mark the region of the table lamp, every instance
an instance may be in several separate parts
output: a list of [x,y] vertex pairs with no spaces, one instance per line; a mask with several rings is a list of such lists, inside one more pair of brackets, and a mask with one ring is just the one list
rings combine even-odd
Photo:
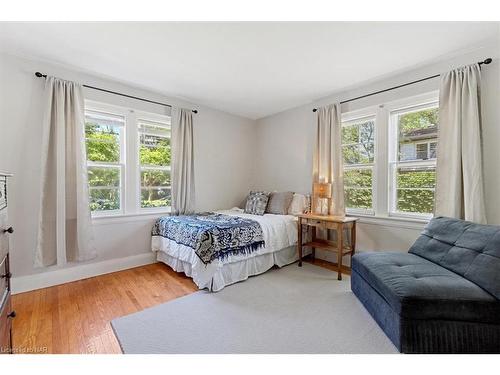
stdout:
[[[332,194],[332,187],[331,183],[318,182],[313,184],[313,195],[314,199],[320,199],[321,201],[319,214],[322,215],[327,215],[329,214],[329,210]],[[323,200],[326,199],[327,201],[327,208],[326,213],[327,214],[323,213]],[[312,212],[315,213],[319,213],[317,212]]]

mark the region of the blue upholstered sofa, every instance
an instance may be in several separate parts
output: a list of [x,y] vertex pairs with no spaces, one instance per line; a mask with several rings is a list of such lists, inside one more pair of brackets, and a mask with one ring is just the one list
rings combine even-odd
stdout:
[[432,219],[407,253],[384,252],[362,253],[355,255],[352,260],[351,289],[398,349],[405,353],[500,353],[500,226],[480,225],[465,221],[443,217],[437,217]]

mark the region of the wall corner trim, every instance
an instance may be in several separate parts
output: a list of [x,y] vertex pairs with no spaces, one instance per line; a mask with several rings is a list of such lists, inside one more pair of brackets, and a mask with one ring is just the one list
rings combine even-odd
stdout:
[[154,263],[156,262],[156,258],[155,253],[152,252],[121,258],[106,260],[100,262],[83,264],[30,275],[15,277],[11,278],[12,288],[12,294],[16,294],[44,288],[80,280],[101,275],[128,269]]

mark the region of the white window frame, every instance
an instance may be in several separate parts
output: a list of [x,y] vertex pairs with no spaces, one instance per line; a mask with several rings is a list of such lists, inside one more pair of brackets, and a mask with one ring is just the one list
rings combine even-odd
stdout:
[[[149,122],[155,124],[161,124],[170,130],[170,144],[172,147],[172,138],[171,117],[140,111],[136,111],[136,120],[135,125],[137,136],[136,148],[137,160],[137,171],[138,181],[136,188],[137,206],[141,212],[150,213],[162,212],[166,210],[170,211],[171,207],[170,206],[158,207],[147,207],[145,208],[141,207],[141,169],[162,170],[170,172],[170,181],[172,184],[171,165],[167,166],[141,166],[139,155],[140,150],[139,127],[138,128],[139,121]],[[171,190],[171,184],[170,186],[170,192]]]
[[[351,170],[370,169],[372,172],[372,209],[354,208],[346,207],[346,213],[354,215],[362,215],[371,216],[375,215],[376,195],[376,173],[375,173],[377,161],[377,117],[376,108],[372,107],[350,112],[343,114],[341,119],[342,127],[352,126],[353,123],[357,123],[373,119],[374,123],[374,159],[372,163],[346,164],[345,162],[343,166],[344,171]],[[348,146],[351,144],[342,144],[342,151],[344,146]],[[355,144],[359,144],[359,142]]]
[[[433,215],[424,214],[402,213],[394,210],[393,197],[396,191],[394,187],[392,166],[397,156],[399,139],[397,131],[397,121],[395,124],[393,113],[399,111],[407,111],[416,107],[427,108],[438,103],[439,91],[433,91],[424,94],[413,96],[360,109],[346,112],[342,114],[342,123],[375,116],[375,142],[374,146],[373,181],[372,202],[373,210],[345,209],[348,214],[368,218],[365,220],[380,220],[387,222],[391,220],[421,223],[427,222]],[[421,161],[436,164],[436,158]],[[353,166],[344,165],[344,170]]]
[[[85,100],[85,111],[101,112],[107,114],[124,117],[125,123],[120,142],[120,159],[122,165],[120,179],[120,210],[94,211],[91,213],[93,219],[102,219],[109,218],[114,220],[119,217],[124,217],[157,214],[165,214],[171,212],[171,207],[146,208],[142,209],[140,206],[140,174],[139,153],[138,119],[161,123],[171,123],[171,116],[139,110],[133,108],[114,105],[91,100]],[[87,162],[87,166],[93,166],[95,162]]]
[[[125,188],[126,184],[124,184],[126,164],[126,147],[125,143],[127,128],[127,122],[126,113],[118,108],[114,108],[94,102],[86,101],[85,104],[85,117],[87,112],[91,112],[118,117],[122,117],[124,121],[120,134],[119,140],[120,154],[120,161],[117,163],[101,162],[88,160],[88,156],[86,162],[87,168],[92,167],[118,168],[120,172],[120,182],[119,186],[120,198],[120,208],[116,210],[91,211],[92,217],[119,215],[125,213]],[[90,190],[94,188],[89,186],[89,198],[90,196]],[[85,143],[87,140],[85,137]]]

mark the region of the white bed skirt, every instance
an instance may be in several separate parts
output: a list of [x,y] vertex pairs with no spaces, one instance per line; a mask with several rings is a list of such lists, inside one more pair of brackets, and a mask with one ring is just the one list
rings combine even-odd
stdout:
[[208,265],[203,269],[199,267],[195,267],[189,262],[170,255],[161,250],[157,252],[157,260],[166,264],[177,272],[182,272],[191,277],[197,286],[201,289],[207,289],[214,292],[219,291],[226,286],[245,280],[252,276],[264,273],[275,265],[281,267],[292,263],[298,260],[297,246],[291,246],[278,251],[262,254],[235,262],[225,264],[215,267]]

